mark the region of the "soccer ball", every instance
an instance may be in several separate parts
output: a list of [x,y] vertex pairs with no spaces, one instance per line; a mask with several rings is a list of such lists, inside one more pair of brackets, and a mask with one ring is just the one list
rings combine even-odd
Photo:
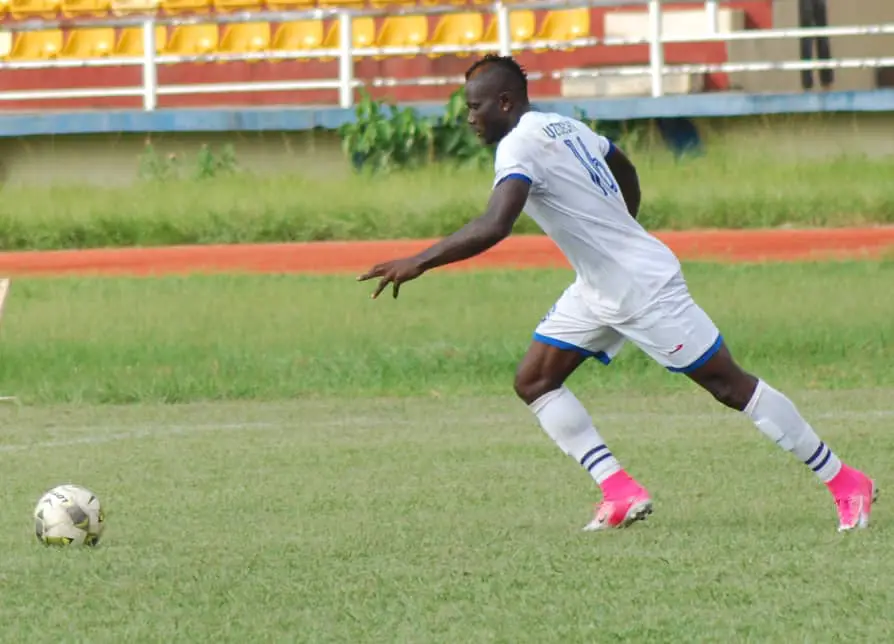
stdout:
[[34,509],[35,532],[37,539],[45,545],[64,546],[72,545],[81,546],[95,546],[99,543],[104,527],[104,512],[98,499],[89,489],[73,484],[56,486],[41,496]]

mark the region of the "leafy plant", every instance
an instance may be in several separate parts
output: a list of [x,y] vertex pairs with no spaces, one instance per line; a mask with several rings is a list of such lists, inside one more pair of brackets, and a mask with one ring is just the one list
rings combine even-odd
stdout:
[[387,171],[397,168],[417,167],[430,160],[432,153],[433,127],[431,123],[419,117],[414,109],[407,107],[401,109],[392,104],[387,106],[381,101],[373,100],[366,91],[361,90],[361,99],[355,108],[356,122],[343,124],[339,129],[345,154],[349,156],[357,168],[366,167],[374,171]]
[[[156,182],[164,182],[182,179],[183,168],[180,156],[174,153],[160,154],[152,143],[151,139],[147,137],[140,158],[139,176],[143,181]],[[193,178],[201,180],[235,173],[238,169],[235,151],[231,144],[225,144],[219,153],[215,153],[207,144],[203,144],[196,157],[195,166],[193,170]]]
[[459,88],[451,94],[443,116],[439,118],[435,127],[435,136],[436,158],[440,160],[447,160],[462,164],[484,165],[493,162],[493,151],[482,144],[467,123],[468,109],[465,98],[464,88]]
[[198,152],[195,173],[195,178],[200,179],[206,179],[234,173],[237,169],[235,150],[230,143],[223,145],[220,154],[215,154],[207,144],[203,144]]
[[459,164],[480,163],[492,160],[492,152],[482,145],[466,123],[467,112],[463,88],[451,94],[444,115],[436,119],[423,117],[410,107],[402,108],[374,99],[361,89],[361,98],[355,109],[356,120],[339,127],[343,150],[357,169],[369,169],[372,173],[414,168],[434,162],[451,162]]
[[139,165],[138,174],[141,179],[145,181],[165,181],[176,177],[179,171],[179,160],[175,154],[162,155],[157,150],[152,142],[151,138],[147,137],[144,142],[144,147],[139,159]]

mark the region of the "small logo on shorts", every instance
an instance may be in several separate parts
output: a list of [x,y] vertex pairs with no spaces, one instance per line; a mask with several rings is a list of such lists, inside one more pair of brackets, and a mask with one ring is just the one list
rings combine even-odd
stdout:
[[682,344],[678,344],[673,350],[669,352],[669,355],[672,355],[676,353],[682,349],[684,345]]

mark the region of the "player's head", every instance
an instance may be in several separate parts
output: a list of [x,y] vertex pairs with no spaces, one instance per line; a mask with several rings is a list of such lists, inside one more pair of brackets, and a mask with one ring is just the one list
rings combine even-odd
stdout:
[[529,109],[526,73],[518,63],[510,57],[506,57],[488,54],[470,67],[466,73],[466,99],[469,110],[468,123],[486,144],[498,143],[516,124],[521,115]]

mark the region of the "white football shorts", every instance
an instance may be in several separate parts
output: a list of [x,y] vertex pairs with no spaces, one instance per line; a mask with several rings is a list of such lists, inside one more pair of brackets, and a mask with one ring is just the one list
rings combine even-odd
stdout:
[[702,365],[720,349],[723,341],[722,336],[711,318],[695,303],[680,273],[668,282],[653,301],[631,319],[619,324],[607,324],[599,320],[587,305],[587,300],[576,283],[569,286],[546,316],[541,320],[534,333],[535,340],[563,349],[575,351],[609,365],[628,339],[653,359],[672,372],[687,373]]

